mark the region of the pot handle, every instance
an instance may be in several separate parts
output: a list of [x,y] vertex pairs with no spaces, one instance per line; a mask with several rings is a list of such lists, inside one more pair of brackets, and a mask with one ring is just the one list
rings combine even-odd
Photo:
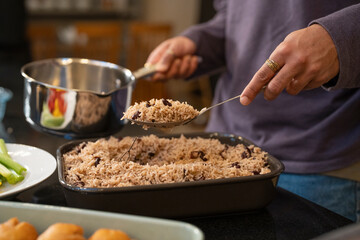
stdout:
[[139,79],[149,76],[153,75],[156,71],[156,65],[145,64],[144,67],[137,70],[133,72],[133,76],[134,76],[136,80]]

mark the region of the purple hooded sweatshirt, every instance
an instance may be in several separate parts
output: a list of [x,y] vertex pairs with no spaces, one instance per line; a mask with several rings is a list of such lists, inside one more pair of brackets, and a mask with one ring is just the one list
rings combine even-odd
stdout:
[[230,0],[215,2],[216,16],[208,22],[190,28],[182,34],[192,39],[197,45],[196,54],[204,59],[194,75],[208,73],[220,68],[225,69],[217,83],[213,104],[240,94],[256,72],[262,65],[276,47],[290,32],[306,27],[311,24],[320,24],[328,31],[336,46],[340,64],[340,74],[326,86],[301,92],[294,97],[283,91],[275,101],[266,101],[261,93],[249,106],[243,106],[235,100],[213,109],[211,115],[207,130],[240,135],[250,140],[285,163],[286,172],[299,173],[317,173],[342,168],[360,160],[360,1],[350,0]]

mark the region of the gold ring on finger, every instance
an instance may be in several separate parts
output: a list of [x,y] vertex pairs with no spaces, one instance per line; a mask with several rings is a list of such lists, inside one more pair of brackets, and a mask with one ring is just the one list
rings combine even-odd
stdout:
[[266,62],[267,66],[275,73],[277,73],[280,69],[280,68],[279,64],[274,61],[270,59],[267,59]]

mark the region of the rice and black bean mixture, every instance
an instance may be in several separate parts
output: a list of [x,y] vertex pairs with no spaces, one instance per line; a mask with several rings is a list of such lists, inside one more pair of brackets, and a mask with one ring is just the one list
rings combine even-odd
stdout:
[[185,102],[176,101],[169,99],[150,99],[152,100],[136,103],[128,108],[124,114],[123,119],[135,120],[145,122],[157,122],[161,123],[172,122],[178,122],[190,119],[195,117],[200,113],[194,107],[190,105]]
[[116,187],[194,181],[256,175],[270,173],[267,154],[258,147],[252,146],[247,147],[241,143],[235,146],[223,144],[217,139],[189,138],[182,136],[178,138],[161,138],[154,135],[149,135],[134,139],[133,137],[100,139],[95,142],[83,142],[64,155],[65,179],[67,183],[81,187]]

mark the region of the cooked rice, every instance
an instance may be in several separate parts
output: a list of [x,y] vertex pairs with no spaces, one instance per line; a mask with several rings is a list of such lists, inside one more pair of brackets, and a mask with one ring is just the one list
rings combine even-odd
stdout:
[[[193,181],[255,175],[269,173],[269,169],[267,153],[252,145],[247,147],[241,143],[235,146],[223,144],[217,139],[189,138],[182,136],[178,138],[161,138],[154,135],[140,137],[136,140],[132,137],[127,137],[120,139],[114,137],[100,139],[95,142],[83,142],[63,156],[66,183],[82,187],[117,187]],[[128,151],[132,144],[132,149]]]
[[185,102],[176,101],[169,99],[150,99],[152,100],[136,103],[128,108],[124,115],[122,119],[127,119],[140,121],[145,122],[157,122],[161,123],[172,122],[178,122],[194,118],[200,113],[190,105]]

